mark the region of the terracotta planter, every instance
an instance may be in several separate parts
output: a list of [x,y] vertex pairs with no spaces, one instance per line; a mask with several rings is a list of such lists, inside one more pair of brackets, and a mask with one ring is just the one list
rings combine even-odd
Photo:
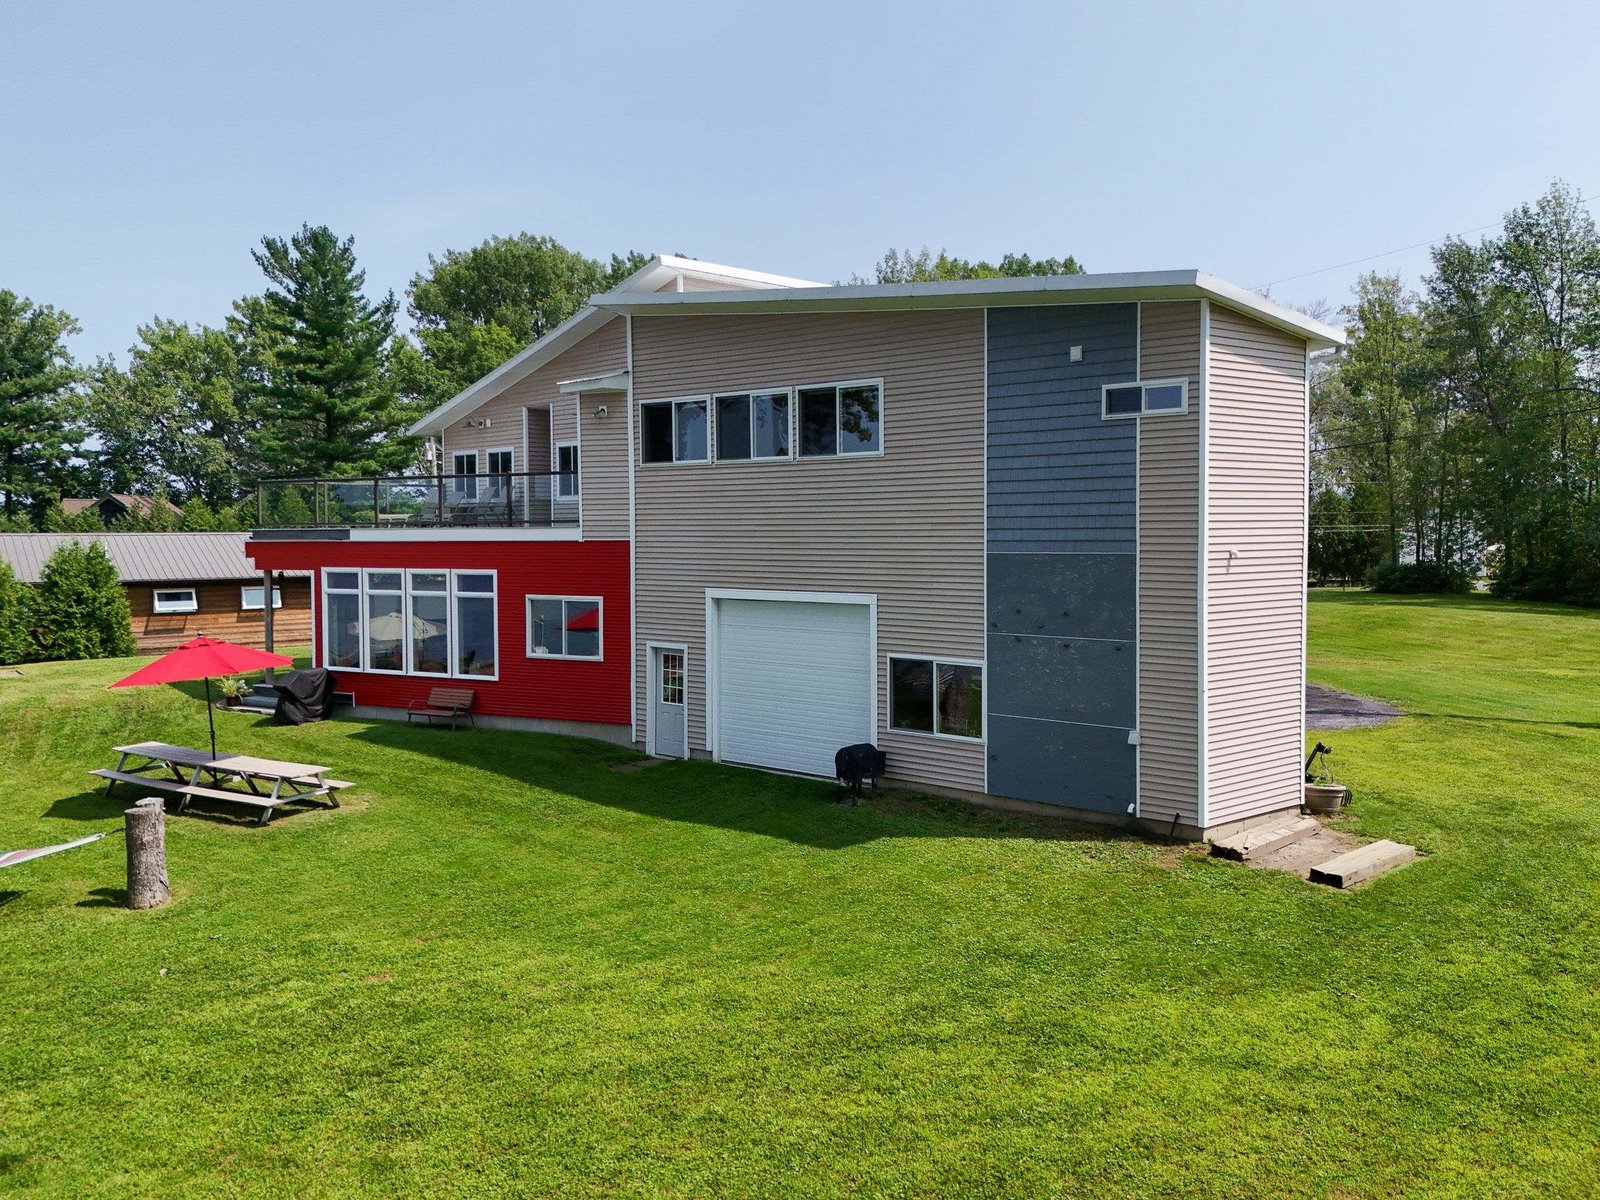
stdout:
[[1308,812],[1329,814],[1338,813],[1346,802],[1347,790],[1343,785],[1305,784],[1303,806]]

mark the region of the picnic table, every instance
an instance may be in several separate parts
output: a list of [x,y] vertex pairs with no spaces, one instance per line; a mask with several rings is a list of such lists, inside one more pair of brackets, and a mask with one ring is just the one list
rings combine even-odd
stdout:
[[194,797],[242,803],[261,809],[256,824],[265,825],[279,805],[298,801],[326,799],[330,807],[338,807],[337,792],[351,783],[329,778],[327,767],[243,755],[215,756],[204,750],[158,742],[143,742],[113,747],[120,755],[116,768],[91,770],[90,774],[106,779],[107,795],[118,781],[179,796],[176,812],[183,812]]

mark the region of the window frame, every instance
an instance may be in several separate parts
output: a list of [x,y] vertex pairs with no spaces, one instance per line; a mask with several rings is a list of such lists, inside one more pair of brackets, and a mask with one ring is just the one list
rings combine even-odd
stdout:
[[[559,501],[578,500],[581,494],[581,444],[577,439],[552,443],[552,465],[556,475],[555,499]],[[573,470],[569,473],[564,471],[561,465],[561,452],[569,449],[573,456]],[[563,490],[567,485],[570,478],[571,492]]]
[[[637,402],[640,412],[639,428],[638,465],[642,468],[660,468],[678,466],[706,465],[714,462],[715,436],[715,419],[713,397],[709,394],[669,397]],[[643,409],[665,405],[672,405],[672,441],[673,457],[671,461],[649,461],[644,458]],[[706,456],[698,459],[677,459],[678,437],[678,406],[700,402],[706,406]]]
[[[265,585],[259,584],[240,586],[240,611],[255,612],[265,611]],[[280,586],[274,585],[272,589],[272,606],[275,611],[283,609],[282,590]],[[261,602],[253,605],[248,602],[247,594],[253,591],[261,593]]]
[[[525,620],[525,656],[530,659],[542,661],[565,661],[595,663],[604,661],[604,597],[596,596],[526,594],[524,612]],[[566,644],[566,625],[567,619],[565,607],[567,603],[594,603],[597,609],[597,655],[576,655],[565,653],[537,653],[534,648],[534,634],[533,605],[536,601],[559,601],[562,605],[562,643],[564,652]]]
[[[737,464],[782,462],[795,460],[797,452],[796,424],[797,404],[797,389],[791,386],[724,390],[712,394],[709,411],[712,419],[712,462],[719,464]],[[786,399],[786,414],[785,429],[788,448],[785,453],[777,455],[755,455],[755,427],[753,418],[746,416],[751,454],[745,458],[725,458],[720,456],[720,433],[718,407],[721,401],[744,398],[748,415],[753,409],[753,402],[758,397],[780,397]]]
[[[907,652],[887,652],[885,658],[886,730],[892,734],[928,738],[968,744],[987,744],[987,670],[986,661],[947,655],[935,655]],[[941,732],[939,726],[938,670],[941,665],[977,668],[981,673],[980,678],[984,693],[984,701],[980,715],[980,733],[977,737]],[[919,663],[928,663],[931,667],[933,684],[931,709],[934,729],[930,731],[897,727],[894,723],[894,679],[893,666],[896,661]]]
[[[321,601],[316,614],[320,626],[315,632],[321,651],[321,663],[330,670],[433,680],[452,679],[498,682],[500,675],[499,579],[496,568],[396,567],[324,567],[321,574]],[[413,574],[445,574],[447,590],[422,594],[445,596],[449,607],[447,638],[449,671],[443,673],[416,671],[413,659],[413,640],[409,635],[402,639],[401,670],[371,667],[369,636],[369,596],[400,596],[402,623],[408,630],[413,613],[411,578]],[[461,596],[491,600],[495,650],[495,674],[460,673],[457,660],[460,624],[457,600]],[[330,595],[358,596],[359,628],[358,632],[359,662],[356,666],[333,666],[330,639]],[[493,583],[491,591],[460,593],[456,579],[462,575],[487,575]],[[400,574],[400,589],[371,589],[368,584],[370,574]],[[337,572],[355,573],[358,577],[356,588],[330,586],[329,574]]]
[[[796,461],[825,461],[837,459],[868,459],[884,457],[887,439],[886,402],[886,391],[883,377],[835,381],[824,381],[795,385],[793,410],[794,434],[792,438],[793,451]],[[876,387],[878,397],[878,443],[876,449],[847,451],[840,450],[844,434],[842,423],[842,392],[848,388]],[[835,425],[835,450],[829,454],[804,454],[800,441],[800,391],[834,389]]]
[[[1148,416],[1156,417],[1181,415],[1189,412],[1189,397],[1190,393],[1188,377],[1135,380],[1103,384],[1101,391],[1101,416],[1103,420],[1120,420],[1137,419]],[[1132,413],[1112,413],[1108,409],[1110,391],[1134,388],[1140,388],[1140,411]],[[1148,408],[1148,393],[1151,388],[1178,386],[1182,389],[1182,402],[1178,408]]]
[[[199,613],[198,588],[193,586],[185,587],[155,587],[151,588],[152,602],[152,613],[156,615],[175,615]],[[187,602],[164,602],[161,598],[163,594],[174,595],[187,592],[189,598]]]
[[[403,658],[405,674],[425,678],[450,678],[455,659],[456,626],[453,599],[453,582],[449,569],[407,568],[403,575],[402,584],[404,595],[403,621],[407,628]],[[414,598],[417,593],[413,585],[413,575],[445,575],[445,587],[443,592],[424,590],[421,595],[435,597],[443,595],[447,606],[445,672],[425,671],[418,669],[414,661],[414,636],[410,628],[414,618]]]
[[[451,493],[458,500],[474,501],[478,500],[479,450],[473,449],[451,451],[452,477]],[[469,472],[460,470],[460,460],[470,457],[473,469]],[[470,490],[463,485],[470,482]]]

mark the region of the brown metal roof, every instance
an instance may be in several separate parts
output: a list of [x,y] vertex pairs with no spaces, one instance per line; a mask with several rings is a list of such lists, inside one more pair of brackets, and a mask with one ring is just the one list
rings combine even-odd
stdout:
[[[242,580],[259,580],[261,575],[244,552],[247,532],[109,532],[101,533],[0,533],[0,557],[10,563],[19,581],[32,584],[40,581],[46,562],[59,546],[72,542],[97,542],[103,546],[124,583],[192,582]],[[287,576],[305,576],[310,572],[279,572]]]
[[[108,499],[117,501],[125,510],[149,513],[155,508],[157,501],[152,497],[118,493],[110,493],[104,496],[88,498],[63,498],[60,502],[63,511],[70,516],[89,508],[98,506]],[[182,515],[182,509],[169,501],[164,500],[160,502],[175,515]]]

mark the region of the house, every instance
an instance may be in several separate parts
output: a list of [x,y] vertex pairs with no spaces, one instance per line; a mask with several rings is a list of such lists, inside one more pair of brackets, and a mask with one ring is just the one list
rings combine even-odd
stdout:
[[98,498],[64,498],[59,502],[64,514],[70,517],[91,508],[96,509],[103,523],[109,527],[115,521],[133,513],[143,516],[149,515],[159,507],[165,509],[175,518],[181,518],[182,510],[168,500],[130,494],[110,493]]
[[1344,341],[1339,331],[1198,271],[833,287],[663,256],[417,424],[413,432],[439,439],[439,474],[411,479],[266,484],[250,553],[262,569],[315,571],[320,654],[365,711],[395,711],[441,677],[475,682],[480,710],[501,723],[608,737],[649,751],[829,777],[836,748],[870,740],[886,750],[895,780],[985,803],[1136,821],[1164,832],[1211,837],[1299,806],[1303,736],[1308,356]]
[[[104,533],[0,533],[0,554],[23,584],[38,584],[51,555],[65,543],[94,541],[103,547],[116,570],[128,599],[135,641],[141,653],[163,653],[202,632],[244,645],[266,645],[265,580],[246,555],[246,534],[241,532],[108,532]],[[304,644],[312,639],[310,571],[279,573],[274,579],[273,640],[280,645]]]

